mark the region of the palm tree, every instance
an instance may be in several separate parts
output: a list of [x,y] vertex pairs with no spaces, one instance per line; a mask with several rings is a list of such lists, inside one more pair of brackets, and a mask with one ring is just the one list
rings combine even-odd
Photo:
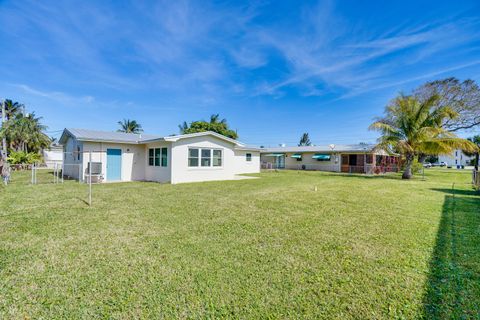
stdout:
[[24,116],[21,112],[13,118],[10,118],[0,132],[0,137],[5,137],[8,143],[9,148],[16,151],[33,152],[39,152],[40,150],[49,146],[51,142],[50,138],[43,132],[47,127],[41,124],[41,117],[36,117],[34,112]]
[[122,120],[124,121],[119,121],[118,124],[120,125],[120,129],[117,130],[118,132],[131,133],[137,134],[143,132],[142,126],[134,120],[124,119]]
[[[12,100],[8,99],[7,98],[4,102],[5,106],[5,116],[6,120],[15,118],[18,114],[22,113],[23,109],[24,109],[24,105],[17,102],[13,102]],[[2,115],[2,110],[0,107],[0,118]]]
[[310,146],[311,144],[311,142],[309,138],[309,134],[307,133],[303,133],[303,135],[302,135],[300,140],[298,146]]
[[212,114],[210,117],[210,123],[213,124],[221,124],[225,125],[227,124],[227,120],[224,118],[219,121],[220,117],[219,114]]
[[446,119],[453,119],[459,115],[447,106],[437,108],[438,96],[434,96],[422,102],[412,96],[407,96],[401,95],[394,100],[392,104],[386,107],[384,118],[379,118],[370,126],[370,130],[380,131],[382,135],[376,148],[381,148],[391,152],[397,152],[403,155],[405,162],[405,168],[402,176],[403,180],[412,178],[412,166],[415,156],[422,153],[427,154],[450,154],[455,149],[461,149],[473,152],[477,147],[468,140],[459,138],[454,134],[441,127]]
[[187,133],[187,131],[189,128],[189,126],[185,120],[182,124],[178,125],[180,133],[183,134]]

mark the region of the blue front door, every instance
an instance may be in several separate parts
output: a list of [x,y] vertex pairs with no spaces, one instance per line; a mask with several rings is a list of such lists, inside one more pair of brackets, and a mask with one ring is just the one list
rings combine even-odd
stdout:
[[121,149],[107,149],[107,181],[116,181],[121,180],[122,153]]

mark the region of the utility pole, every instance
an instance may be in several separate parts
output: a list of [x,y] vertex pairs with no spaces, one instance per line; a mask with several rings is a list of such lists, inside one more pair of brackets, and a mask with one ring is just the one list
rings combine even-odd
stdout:
[[[4,160],[6,160],[7,156],[7,150],[6,137],[3,137],[2,146],[2,151],[1,155]],[[2,127],[3,129],[6,121],[6,115],[5,102],[6,101],[2,100]]]

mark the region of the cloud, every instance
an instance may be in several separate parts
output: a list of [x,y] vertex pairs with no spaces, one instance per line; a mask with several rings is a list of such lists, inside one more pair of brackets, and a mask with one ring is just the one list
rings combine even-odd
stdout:
[[[464,46],[478,38],[478,19],[451,19],[443,21],[416,22],[398,26],[390,30],[372,30],[361,23],[355,23],[343,17],[333,1],[323,1],[315,5],[307,4],[300,5],[279,20],[268,14],[277,5],[264,2],[253,4],[210,3],[181,0],[148,3],[140,2],[124,2],[120,7],[100,2],[95,5],[85,2],[55,4],[34,1],[20,4],[13,2],[3,6],[0,15],[3,27],[0,31],[0,41],[11,44],[12,48],[1,52],[0,58],[7,63],[18,62],[15,71],[4,68],[7,75],[28,87],[58,88],[62,91],[38,92],[58,101],[75,101],[94,102],[82,96],[69,95],[65,92],[95,92],[102,89],[110,95],[120,95],[128,91],[139,95],[153,92],[167,96],[191,97],[199,103],[216,102],[235,97],[269,96],[280,99],[291,91],[303,96],[320,96],[331,93],[345,97],[421,76],[425,69],[412,67],[436,60],[439,55],[453,49],[467,50]],[[399,76],[397,71],[410,68],[412,72]]]
[[77,97],[79,96],[73,96],[63,92],[54,91],[54,92],[43,91],[36,89],[24,84],[16,84],[12,85],[22,90],[24,93],[39,97],[44,98],[55,101],[60,102],[63,104],[91,104],[95,102],[95,98],[89,95],[83,96]]

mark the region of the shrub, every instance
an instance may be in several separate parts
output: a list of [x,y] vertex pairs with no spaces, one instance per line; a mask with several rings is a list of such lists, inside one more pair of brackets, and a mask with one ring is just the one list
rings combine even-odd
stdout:
[[14,165],[19,164],[32,164],[41,161],[42,159],[41,155],[37,153],[33,152],[28,153],[23,151],[12,151],[7,159],[9,163]]

